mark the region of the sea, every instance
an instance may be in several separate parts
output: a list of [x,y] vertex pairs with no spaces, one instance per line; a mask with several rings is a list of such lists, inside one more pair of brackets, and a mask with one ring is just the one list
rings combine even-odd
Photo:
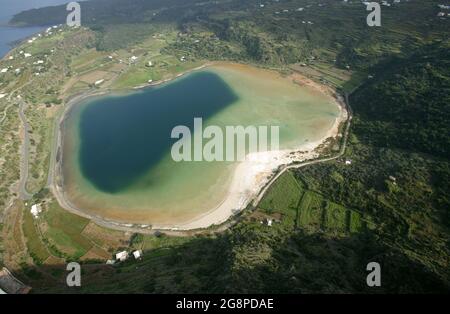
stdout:
[[12,27],[8,25],[9,22],[14,15],[23,11],[36,8],[65,4],[71,1],[65,0],[0,0],[0,58],[7,54],[7,52],[13,48],[14,44],[32,35],[41,31],[44,27]]

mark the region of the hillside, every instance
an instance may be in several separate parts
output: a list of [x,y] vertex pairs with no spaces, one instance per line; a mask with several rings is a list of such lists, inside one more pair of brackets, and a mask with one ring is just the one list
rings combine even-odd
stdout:
[[[77,29],[62,28],[31,43],[24,42],[18,49],[33,53],[29,59],[2,60],[2,67],[26,69],[19,75],[10,70],[0,78],[0,84],[8,95],[0,101],[2,113],[2,160],[0,198],[2,220],[0,226],[0,265],[6,265],[22,280],[33,287],[33,292],[190,293],[425,293],[450,291],[450,137],[450,45],[449,40],[450,18],[437,18],[439,1],[405,0],[382,11],[383,28],[368,28],[365,20],[368,12],[360,1],[269,0],[265,1],[247,0],[94,0],[82,4],[82,27]],[[205,230],[196,236],[190,233],[175,236],[159,232],[149,235],[110,230],[63,210],[47,187],[53,127],[65,105],[75,95],[95,91],[121,90],[170,78],[213,60],[229,60],[277,70],[284,74],[297,72],[343,93],[350,92],[349,102],[354,114],[345,155],[339,159],[289,171],[279,178],[256,208],[250,208],[237,218],[238,223],[228,228]],[[26,102],[25,114],[30,124],[30,174],[23,188],[34,195],[30,202],[43,204],[44,215],[33,221],[27,202],[20,200],[14,189],[20,177],[21,122],[18,114]],[[15,25],[44,25],[65,23],[66,12],[64,5],[21,12],[10,22]],[[76,291],[65,286],[65,266],[68,261],[83,262],[83,286]],[[366,264],[373,261],[380,262],[383,272],[383,286],[373,289],[366,286]],[[142,249],[145,255],[141,261],[129,260],[114,266],[104,264],[117,251]],[[39,60],[45,61],[42,69],[35,63]],[[99,87],[94,84],[100,79],[106,79]],[[137,62],[128,62],[135,55]]]
[[[261,1],[251,0],[224,0],[220,1],[204,0],[155,0],[151,1],[137,0],[97,0],[81,2],[82,16],[82,25],[89,27],[97,32],[97,48],[101,50],[112,50],[130,47],[144,38],[158,32],[158,28],[175,27],[180,31],[175,42],[164,50],[178,56],[184,55],[194,58],[217,60],[238,60],[273,66],[277,66],[314,60],[321,60],[345,68],[366,69],[392,54],[402,54],[444,35],[450,24],[448,19],[436,18],[439,0],[421,1],[414,0],[382,8],[383,28],[369,28],[366,23],[367,12],[364,4],[356,1],[346,3],[342,1],[326,0],[320,2],[309,0],[290,0],[268,1],[261,8]],[[64,5],[21,12],[10,21],[14,25],[48,25],[64,23],[67,14]]]
[[[113,268],[101,265],[86,266],[87,278],[79,292],[226,293],[347,293],[351,292],[380,293],[401,293],[450,292],[450,274],[448,266],[450,261],[449,187],[450,164],[447,156],[441,155],[446,147],[441,138],[432,136],[434,130],[421,120],[424,116],[441,117],[441,132],[448,133],[449,112],[445,102],[441,106],[442,90],[450,88],[448,69],[439,65],[448,62],[446,43],[424,47],[410,56],[392,64],[387,72],[373,70],[376,80],[370,80],[352,95],[351,102],[355,112],[355,120],[345,158],[335,161],[307,167],[286,174],[277,181],[255,211],[244,214],[239,223],[226,232],[184,239],[182,243],[172,243],[171,237],[159,236],[165,246],[147,251],[143,261],[137,265],[132,260]],[[393,90],[399,90],[406,95],[414,94],[414,99],[426,98],[428,102],[417,102],[417,109],[422,114],[410,115],[406,122],[396,122],[397,117],[388,109],[390,104],[395,104],[398,112],[410,111],[411,100],[399,101]],[[371,261],[380,262],[383,270],[383,286],[372,290],[365,285],[365,265]],[[401,133],[410,129],[414,124],[427,140],[425,145],[405,146],[404,138],[387,136],[394,130]],[[60,286],[41,286],[36,283],[39,292],[68,292]],[[435,56],[427,69],[429,75],[420,75],[423,70],[420,61],[431,55]],[[133,245],[145,244],[151,239],[146,236],[134,239]],[[391,129],[377,129],[380,120],[391,124]],[[276,222],[271,228],[259,222],[272,218]],[[385,136],[390,140],[383,143],[377,136]],[[425,88],[418,89],[416,85],[404,82],[415,82]],[[353,165],[345,165],[344,160],[351,160]]]

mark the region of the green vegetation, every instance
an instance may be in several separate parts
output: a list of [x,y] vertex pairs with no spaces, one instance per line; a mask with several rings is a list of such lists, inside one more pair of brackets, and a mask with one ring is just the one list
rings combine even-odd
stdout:
[[[450,230],[450,202],[448,197],[450,172],[448,149],[449,120],[448,91],[450,86],[448,60],[448,42],[424,47],[407,58],[390,63],[390,67],[380,66],[375,75],[376,79],[370,81],[356,91],[350,98],[355,114],[349,145],[345,158],[352,161],[352,165],[345,165],[344,160],[308,167],[297,172],[297,178],[308,182],[308,186],[329,197],[332,201],[351,208],[356,208],[366,216],[370,216],[373,221],[367,225],[379,241],[406,256],[412,261],[419,264],[448,285],[450,275],[448,267],[450,252],[448,237]],[[360,228],[361,223],[350,215],[350,229]],[[337,174],[345,180],[336,180]]]
[[[365,22],[367,12],[361,2],[323,1],[323,6],[308,0],[283,0],[267,3],[263,9],[254,1],[100,0],[87,2],[84,19],[90,28],[70,31],[22,47],[33,52],[33,60],[49,55],[42,76],[33,76],[33,66],[16,78],[11,71],[0,78],[0,84],[8,93],[18,88],[26,101],[33,105],[26,114],[32,119],[36,153],[31,170],[36,183],[32,190],[38,191],[45,180],[47,159],[49,118],[40,128],[38,121],[47,115],[39,104],[57,104],[63,84],[69,84],[65,97],[90,88],[101,69],[113,88],[129,88],[152,80],[160,80],[196,66],[204,60],[228,60],[255,64],[288,72],[295,71],[342,91],[351,92],[350,101],[354,116],[345,155],[338,160],[309,166],[285,173],[269,190],[257,209],[243,213],[238,223],[223,233],[184,237],[170,237],[162,234],[126,236],[122,232],[105,230],[86,220],[63,211],[52,201],[47,203],[42,219],[34,221],[27,209],[24,213],[23,229],[28,250],[37,266],[23,268],[23,275],[37,292],[70,292],[66,286],[41,281],[40,273],[58,274],[48,264],[41,265],[50,256],[78,259],[99,247],[112,253],[119,248],[144,249],[143,261],[130,260],[115,266],[89,265],[85,271],[82,288],[75,292],[254,293],[375,293],[450,292],[450,204],[449,121],[450,114],[449,18],[436,18],[438,1],[403,1],[383,10],[383,28],[368,28]],[[17,106],[10,106],[4,99],[0,101],[0,143],[2,151],[0,179],[0,203],[5,205],[10,197],[9,187],[18,180],[19,168],[17,154],[19,150]],[[64,6],[23,12],[12,20],[18,24],[63,24],[66,13]],[[373,261],[380,262],[383,270],[383,286],[375,289],[366,287],[366,264]],[[139,60],[131,65],[129,60],[134,54]],[[57,51],[52,55],[48,52],[54,45]],[[15,67],[24,67],[25,63],[14,63]],[[155,66],[146,67],[151,60]],[[106,57],[113,54],[113,62]]]
[[33,216],[31,215],[30,211],[25,209],[23,215],[23,232],[26,239],[27,246],[29,255],[33,258],[34,262],[38,265],[42,264],[50,255],[46,248],[41,241],[41,238],[33,220]]
[[412,56],[405,58],[395,58],[379,66],[376,77],[372,83],[362,87],[351,99],[354,108],[358,113],[358,120],[355,124],[355,131],[360,139],[375,146],[395,147],[412,151],[426,153],[447,158],[450,154],[450,138],[448,134],[448,127],[450,107],[450,44],[448,41],[443,43],[436,43],[430,46],[426,46],[416,51]]
[[69,257],[73,259],[78,259],[89,251],[92,247],[92,243],[81,234],[89,222],[89,220],[67,212],[60,208],[57,203],[51,203],[45,212],[44,217],[47,226],[44,235],[46,242],[48,242],[53,249],[53,253],[57,256],[62,257]]
[[269,213],[274,211],[287,212],[291,210],[295,211],[301,196],[302,188],[290,171],[279,178],[270,188],[267,194],[263,199],[259,205],[260,208],[264,209]]

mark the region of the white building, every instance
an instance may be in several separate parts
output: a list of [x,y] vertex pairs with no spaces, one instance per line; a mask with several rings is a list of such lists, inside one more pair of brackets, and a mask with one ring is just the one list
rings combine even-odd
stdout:
[[36,204],[32,205],[30,213],[35,217],[33,218],[38,218],[39,215],[42,211],[42,209],[40,205],[39,204]]
[[3,68],[0,72],[1,73],[6,73],[8,70],[8,68]]
[[24,53],[24,57],[27,58],[33,56],[29,53]]
[[98,80],[93,84],[96,86],[97,86],[103,83],[104,81],[104,79],[100,79],[102,80]]
[[140,259],[142,256],[142,252],[141,250],[137,250],[133,252],[133,255],[135,259]]
[[127,260],[128,256],[128,252],[127,251],[123,251],[116,254],[116,260],[123,261]]

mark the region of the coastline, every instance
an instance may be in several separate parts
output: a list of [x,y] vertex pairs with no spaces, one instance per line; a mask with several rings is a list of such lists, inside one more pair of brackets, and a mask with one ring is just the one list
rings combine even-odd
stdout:
[[[317,148],[325,143],[328,139],[337,137],[341,123],[347,121],[348,114],[340,98],[330,88],[314,82],[309,79],[298,74],[293,74],[288,77],[296,84],[303,85],[331,97],[339,109],[339,115],[335,120],[332,126],[320,140],[303,144],[293,150],[274,151],[247,155],[246,161],[239,163],[233,174],[233,178],[225,198],[218,206],[188,221],[182,223],[161,225],[156,224],[150,225],[139,225],[114,221],[88,212],[76,207],[65,195],[61,163],[63,150],[63,125],[66,117],[73,107],[85,99],[115,92],[111,90],[92,90],[72,97],[68,102],[57,122],[57,131],[54,155],[56,160],[52,162],[49,184],[60,206],[69,211],[92,220],[98,224],[109,228],[144,233],[150,233],[157,230],[173,232],[186,232],[194,230],[201,230],[224,224],[251,204],[256,205],[256,199],[260,199],[273,182],[279,169],[318,158]],[[176,75],[171,78],[133,88],[131,91],[165,83],[194,71],[202,69],[217,63],[210,62],[203,65]],[[222,61],[216,64],[224,64]]]

